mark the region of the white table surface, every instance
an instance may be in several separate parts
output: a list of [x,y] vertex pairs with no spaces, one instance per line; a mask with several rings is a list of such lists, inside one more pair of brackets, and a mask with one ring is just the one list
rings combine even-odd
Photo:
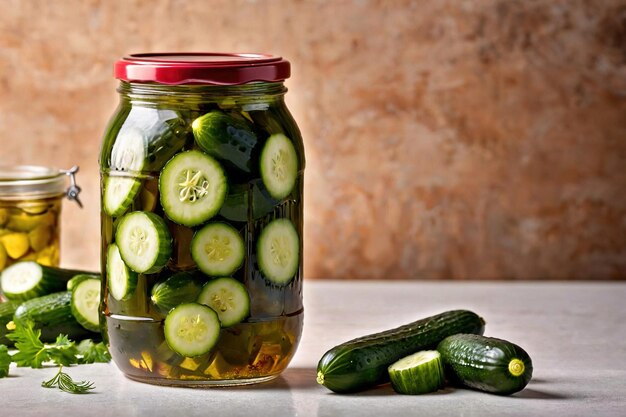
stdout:
[[[126,379],[113,364],[84,365],[71,367],[68,371],[74,379],[93,381],[97,387],[94,393],[80,396],[42,388],[39,383],[55,374],[55,367],[36,370],[11,367],[11,377],[0,380],[0,417],[55,416],[198,416],[321,416],[514,416],[626,416],[626,283],[523,283],[306,281],[305,286],[305,330],[299,349],[290,366],[281,377],[271,382],[251,387],[195,389],[152,386]],[[336,344],[358,336],[392,327],[456,307],[471,309],[487,319],[486,335],[507,339],[524,347],[532,357],[534,368],[533,379],[525,390],[507,398],[468,390],[448,388],[430,395],[404,396],[395,394],[388,385],[354,395],[336,395],[315,382],[316,364],[324,352]]]

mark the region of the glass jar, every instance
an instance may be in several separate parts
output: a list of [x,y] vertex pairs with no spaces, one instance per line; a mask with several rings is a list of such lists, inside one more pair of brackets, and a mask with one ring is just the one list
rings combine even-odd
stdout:
[[283,58],[256,54],[197,54],[143,54],[127,56],[115,64],[121,101],[105,132],[100,157],[102,201],[102,260],[103,281],[101,321],[113,360],[127,377],[144,382],[169,385],[244,385],[273,379],[287,367],[300,341],[303,319],[302,286],[303,176],[305,161],[301,135],[283,100],[286,89],[283,82],[290,74],[290,63]]
[[[52,168],[37,166],[0,166],[0,271],[18,261],[35,261],[43,265],[58,266],[60,255],[60,218],[62,197],[67,196],[81,204],[77,197],[81,189],[76,186],[74,174],[78,171],[78,166],[66,171]],[[68,174],[72,180],[69,191],[65,187],[65,178]]]

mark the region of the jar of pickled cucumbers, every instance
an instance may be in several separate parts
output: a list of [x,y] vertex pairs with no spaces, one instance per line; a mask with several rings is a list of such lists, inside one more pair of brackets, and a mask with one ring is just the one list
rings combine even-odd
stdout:
[[103,281],[101,322],[114,362],[127,377],[144,382],[171,385],[243,385],[271,380],[284,370],[295,353],[302,332],[303,176],[305,161],[301,135],[284,101],[284,80],[290,76],[290,63],[280,57],[258,54],[179,53],[130,55],[117,62],[115,67],[120,103],[106,130],[100,155],[102,210],[102,261]]
[[[62,170],[37,166],[8,166],[0,165],[0,272],[7,267],[19,261],[35,261],[42,265],[55,266],[59,265],[61,201],[66,196],[79,202],[78,195],[80,188],[76,185],[74,175],[78,170],[78,166],[68,170]],[[70,188],[66,189],[66,176],[70,176]]]

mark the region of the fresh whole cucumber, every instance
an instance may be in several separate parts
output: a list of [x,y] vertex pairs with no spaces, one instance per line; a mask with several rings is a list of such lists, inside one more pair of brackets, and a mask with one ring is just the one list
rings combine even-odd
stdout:
[[72,293],[69,291],[63,291],[36,298],[24,302],[15,310],[14,319],[15,323],[28,319],[32,320],[37,328],[41,329],[41,340],[44,342],[53,342],[59,334],[64,334],[73,340],[80,340],[86,338],[98,338],[99,333],[89,331],[82,326],[75,318],[72,313],[71,304]]
[[13,344],[13,342],[6,338],[7,329],[6,324],[11,321],[16,310],[20,303],[15,301],[8,301],[0,303],[0,345],[3,344],[9,346]]
[[533,369],[531,358],[521,347],[505,340],[472,334],[456,334],[448,337],[441,342],[437,348],[441,355],[446,375],[452,382],[485,392],[503,395],[508,395],[520,391],[527,385],[531,378]]
[[317,367],[317,382],[338,393],[346,393],[360,391],[388,381],[389,377],[387,368],[396,361],[410,354],[423,350],[434,349],[442,340],[451,335],[459,333],[471,333],[482,334],[484,330],[484,320],[473,312],[465,310],[455,310],[419,320],[397,328],[358,338],[334,347],[323,355]]

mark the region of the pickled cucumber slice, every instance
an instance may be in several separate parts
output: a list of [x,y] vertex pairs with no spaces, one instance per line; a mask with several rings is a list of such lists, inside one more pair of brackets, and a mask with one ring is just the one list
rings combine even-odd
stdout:
[[232,278],[224,277],[211,280],[205,284],[197,300],[198,303],[206,305],[212,308],[218,315],[222,327],[228,327],[236,324],[244,320],[249,315],[250,307],[250,298],[247,289],[243,284]]
[[101,283],[99,279],[95,278],[88,278],[81,281],[72,289],[71,302],[71,311],[73,316],[82,326],[88,330],[96,332],[100,332],[99,321],[99,310]]
[[178,306],[170,311],[165,320],[164,328],[165,338],[171,349],[182,356],[190,357],[194,357],[202,355],[210,351],[216,344],[218,340],[220,332],[220,324],[217,313],[207,306],[196,303],[186,303]]
[[285,285],[291,281],[297,272],[299,265],[299,256],[300,244],[298,234],[292,222],[287,219],[276,219],[268,224],[261,233],[257,242],[257,258],[259,267],[265,278],[277,285]]
[[296,151],[290,139],[283,134],[279,133],[270,136],[264,146],[260,156],[260,167],[261,177],[265,186],[273,198],[280,200],[289,195],[295,186],[298,168],[298,163]]
[[113,298],[119,301],[125,300],[131,297],[135,290],[138,278],[136,273],[128,268],[122,259],[117,245],[113,243],[109,245],[107,250],[106,271],[106,276],[108,284],[109,292]]
[[396,392],[403,394],[421,394],[433,392],[442,387],[444,383],[444,373],[439,352],[435,351],[421,351],[401,359],[389,366],[388,370],[392,386]]
[[167,225],[163,219],[154,213],[144,212],[132,212],[121,219],[116,232],[115,238],[122,260],[134,271],[140,273],[154,273],[160,271],[166,264],[170,258],[172,247],[172,239]]
[[205,222],[217,214],[223,203],[227,193],[227,182],[223,169],[215,159],[198,151],[188,151],[179,154],[174,157],[166,164],[159,177],[160,201],[167,216],[176,223],[187,226],[195,226]]
[[191,243],[191,255],[201,271],[210,276],[225,276],[230,275],[240,267],[243,261],[245,253],[245,248],[243,240],[238,231],[231,226],[225,223],[212,223],[204,227],[195,233]]
[[30,246],[29,243],[28,235],[24,233],[11,233],[0,237],[0,241],[1,241],[9,257],[13,259],[17,259],[24,255],[28,252]]
[[[139,172],[143,169],[145,162],[147,149],[144,136],[141,131],[137,129],[130,128],[122,131],[116,140],[111,153],[110,169],[112,173],[116,171],[128,172],[131,174]],[[112,176],[109,174],[104,181],[103,207],[105,212],[112,217],[116,217],[124,213],[132,203],[140,189],[141,181],[137,178],[121,176]]]

